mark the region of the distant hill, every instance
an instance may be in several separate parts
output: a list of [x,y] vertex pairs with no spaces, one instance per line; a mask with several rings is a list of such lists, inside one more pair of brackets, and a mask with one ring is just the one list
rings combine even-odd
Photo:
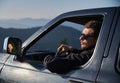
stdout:
[[[80,32],[75,29],[69,27],[63,26],[58,26],[60,27],[53,30],[52,29],[52,33],[51,31],[49,35],[49,33],[44,37],[40,40],[41,41],[36,44],[38,45],[34,47],[31,49],[35,49],[35,48],[39,49],[40,48],[45,49],[47,48],[45,47],[50,47],[48,48],[47,49],[50,50],[48,49],[52,50],[56,50],[57,48],[55,49],[54,47],[59,47],[57,46],[60,42],[60,38],[62,39],[65,35],[65,38],[68,38],[68,41],[71,40],[73,41],[68,43],[71,45],[72,44],[76,44],[73,46],[78,47],[79,47],[79,42],[78,37],[79,39]],[[0,43],[1,41],[0,46],[0,52],[2,52],[3,45],[4,39],[4,38],[9,36],[14,37],[20,38],[23,42],[24,41],[36,31],[40,28],[42,27],[35,27],[37,28],[22,29],[14,29],[12,28],[8,29],[0,28]],[[50,43],[48,46],[48,42]],[[51,48],[52,46],[54,49]],[[54,43],[59,43],[57,44]],[[75,38],[76,37],[78,38]]]
[[42,26],[46,24],[46,23],[50,21],[50,19],[38,19],[28,18],[24,18],[22,19],[0,19],[0,27],[11,28],[11,27],[14,28],[29,28],[38,26]]

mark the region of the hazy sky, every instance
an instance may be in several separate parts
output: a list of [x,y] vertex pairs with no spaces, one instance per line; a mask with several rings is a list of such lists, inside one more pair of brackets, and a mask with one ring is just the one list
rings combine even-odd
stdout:
[[[87,7],[93,7],[97,6],[99,7],[105,5],[103,6],[107,6],[107,5],[112,3],[114,5],[118,5],[120,4],[120,0],[95,0],[98,1],[91,4],[89,3],[92,1],[96,1],[94,0],[0,0],[0,19],[15,18],[15,19],[24,18],[30,17],[31,18],[51,18],[49,19],[53,18],[58,15],[65,12],[76,10],[83,9]],[[106,3],[105,1],[110,1]]]

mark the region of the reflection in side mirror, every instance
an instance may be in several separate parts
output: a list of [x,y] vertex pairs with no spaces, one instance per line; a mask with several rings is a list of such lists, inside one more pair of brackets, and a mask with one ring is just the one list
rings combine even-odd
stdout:
[[11,37],[6,37],[4,40],[3,51],[6,53],[12,54],[17,56],[21,55],[21,51],[22,41],[20,39]]

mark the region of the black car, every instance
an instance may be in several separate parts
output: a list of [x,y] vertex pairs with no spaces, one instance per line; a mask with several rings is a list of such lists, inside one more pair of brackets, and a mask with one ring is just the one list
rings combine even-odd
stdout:
[[[88,83],[95,82],[114,83],[119,83],[120,81],[120,29],[120,9],[119,5],[114,7],[95,8],[68,12],[60,15],[52,20],[47,24],[41,28],[30,37],[24,42],[22,43],[20,39],[11,37],[8,37],[5,39],[3,48],[4,52],[0,54],[0,79],[1,83]],[[88,62],[81,66],[76,69],[64,74],[59,74],[51,72],[47,69],[44,67],[43,62],[45,56],[48,55],[55,55],[57,51],[58,46],[63,43],[66,44],[70,45],[76,48],[80,48],[79,36],[80,36],[84,24],[90,20],[98,20],[102,22],[102,25],[94,52],[92,56]],[[13,43],[13,52],[9,52],[8,48],[7,47],[9,43]]]

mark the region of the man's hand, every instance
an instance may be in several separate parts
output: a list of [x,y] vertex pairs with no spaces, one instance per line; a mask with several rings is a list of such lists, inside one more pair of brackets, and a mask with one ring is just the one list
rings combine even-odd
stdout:
[[60,52],[64,52],[73,51],[73,50],[72,46],[68,46],[68,45],[61,44],[58,48],[59,53]]

